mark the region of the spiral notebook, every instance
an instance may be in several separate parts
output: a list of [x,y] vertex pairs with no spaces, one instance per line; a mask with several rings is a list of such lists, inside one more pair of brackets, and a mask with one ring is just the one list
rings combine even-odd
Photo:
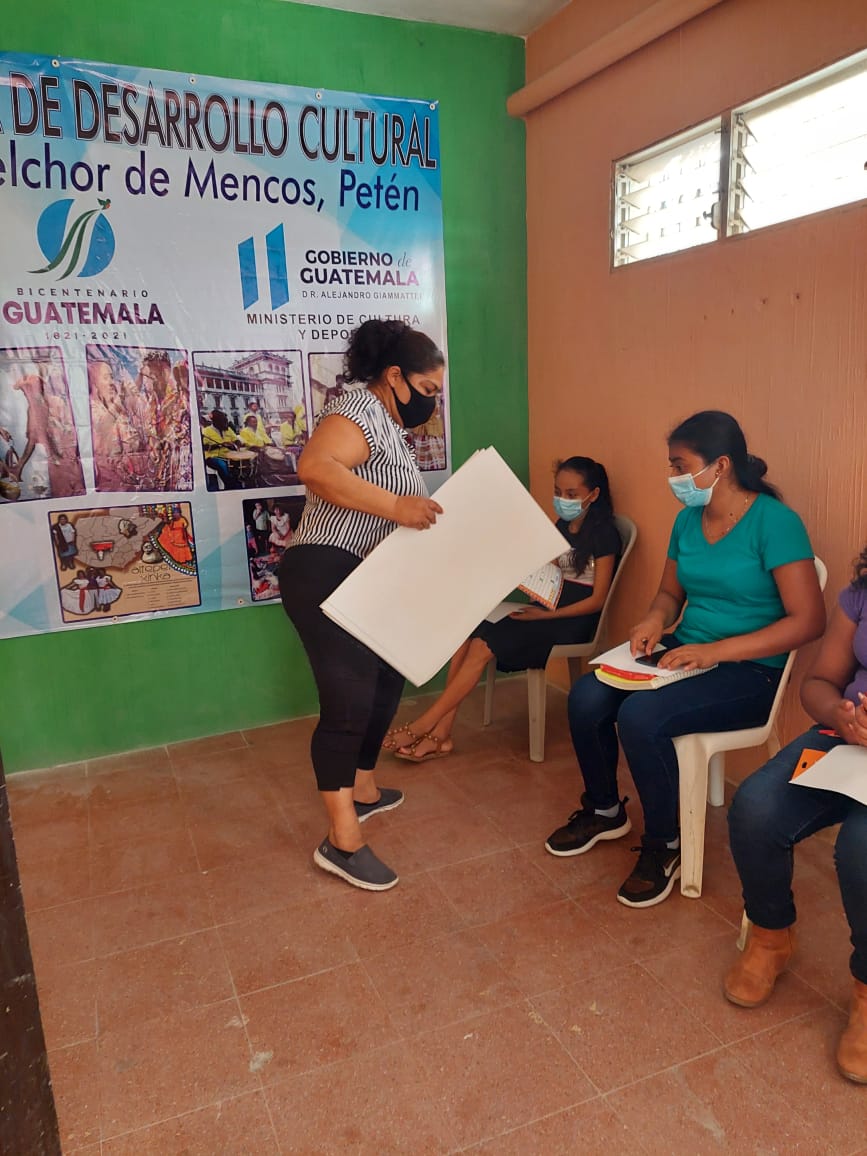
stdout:
[[[591,660],[591,664],[598,667],[595,673],[598,680],[615,688],[629,691],[652,690],[686,679],[702,675],[715,668],[715,666],[691,670],[674,670],[651,668],[639,663],[632,657],[630,644],[626,642]],[[657,644],[652,653],[662,652],[665,648]]]
[[563,586],[563,572],[557,564],[549,562],[524,578],[518,585],[518,589],[530,595],[534,600],[550,610],[557,609]]

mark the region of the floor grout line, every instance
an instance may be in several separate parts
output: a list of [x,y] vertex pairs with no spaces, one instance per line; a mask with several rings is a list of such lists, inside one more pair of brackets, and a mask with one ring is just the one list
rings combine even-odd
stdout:
[[[389,1043],[366,1050],[363,1055],[375,1055],[377,1051],[398,1045],[412,1049],[414,1041],[430,1033],[473,1022],[504,1008],[526,1008],[535,1010],[534,1001],[575,983],[580,978],[570,974],[563,982],[545,991],[526,994],[522,983],[512,978],[512,974],[480,937],[484,928],[497,924],[506,924],[567,901],[594,925],[594,934],[603,942],[618,949],[624,956],[623,968],[638,966],[693,1021],[702,1027],[717,1044],[689,1058],[603,1092],[581,1065],[580,1059],[568,1051],[550,1024],[543,1018],[544,1030],[548,1032],[568,1059],[570,1068],[576,1068],[585,1078],[594,1094],[539,1117],[531,1116],[503,1132],[475,1141],[471,1144],[442,1150],[456,1153],[469,1151],[500,1136],[509,1136],[542,1121],[558,1117],[579,1106],[599,1104],[609,1110],[609,1101],[633,1087],[690,1065],[708,1057],[724,1053],[732,1056],[745,1071],[752,1071],[740,1057],[737,1051],[752,1041],[759,1040],[771,1033],[816,1015],[824,1015],[828,1007],[839,1013],[846,1010],[812,982],[807,981],[795,969],[794,976],[807,990],[817,997],[820,1006],[793,1015],[728,1042],[681,999],[676,990],[669,989],[649,967],[655,959],[674,949],[671,944],[652,952],[638,952],[628,945],[626,931],[620,940],[587,911],[586,904],[599,903],[604,897],[604,889],[594,884],[576,894],[571,891],[575,881],[569,874],[561,883],[548,874],[542,867],[528,859],[528,865],[537,869],[533,875],[548,884],[553,894],[539,907],[528,906],[476,923],[473,914],[452,899],[451,888],[442,883],[443,874],[454,868],[467,868],[468,864],[517,851],[528,858],[530,850],[537,852],[537,840],[520,841],[487,815],[481,805],[468,796],[468,805],[473,814],[484,817],[509,845],[501,850],[465,856],[413,875],[414,879],[428,878],[433,886],[431,894],[435,903],[443,901],[457,924],[452,930],[438,932],[429,938],[424,936],[417,942],[420,947],[432,948],[457,936],[468,936],[471,942],[479,947],[486,961],[492,962],[519,994],[499,1001],[494,1008],[479,1007],[418,1031],[411,1021],[403,1029],[391,1016],[387,999],[376,984],[373,969],[376,956],[362,955],[350,937],[356,959],[338,963],[252,989],[240,996],[221,929],[258,920],[277,912],[290,910],[298,904],[312,903],[327,906],[337,894],[307,894],[302,883],[286,890],[297,897],[263,911],[240,915],[233,911],[233,918],[217,922],[226,913],[215,908],[209,889],[205,888],[205,910],[213,921],[182,932],[117,949],[102,955],[93,954],[89,959],[68,964],[69,969],[79,963],[98,967],[101,961],[113,959],[148,948],[192,938],[213,930],[217,932],[223,962],[230,980],[231,996],[201,1004],[189,1005],[189,1011],[212,1007],[232,1001],[243,1024],[250,1058],[254,1056],[253,1043],[248,1026],[243,1021],[242,999],[332,972],[344,967],[361,965],[364,974],[372,985],[395,1038]],[[171,777],[178,795],[179,803],[184,809],[183,831],[190,842],[197,868],[141,883],[124,886],[111,891],[93,895],[95,862],[93,854],[93,813],[90,794],[86,795],[87,802],[82,821],[86,816],[87,829],[89,897],[82,899],[70,899],[37,909],[40,914],[54,912],[80,904],[140,891],[147,888],[165,886],[180,878],[206,878],[210,872],[227,868],[243,873],[251,859],[267,859],[270,854],[278,855],[277,851],[257,855],[243,854],[207,870],[203,869],[199,847],[190,822],[190,810],[181,797],[181,789],[196,779],[192,773],[185,777],[173,759],[170,747],[156,748],[165,752]],[[255,1073],[257,1089],[216,1099],[209,1105],[205,1104],[120,1134],[124,1136],[147,1132],[150,1128],[174,1119],[180,1119],[227,1101],[243,1099],[254,1094],[261,1096],[276,1146],[280,1151],[280,1142],[268,1095],[269,1088],[333,1066],[352,1062],[352,1056],[335,1060],[326,1065],[316,1064],[304,1071],[275,1073],[273,1078],[269,1078],[267,1069]],[[267,765],[275,768],[263,776],[269,791],[273,794],[276,810],[285,822],[293,838],[298,838],[292,820],[295,806],[289,798],[272,785],[272,779],[280,773],[270,751]],[[103,1033],[99,1015],[99,999],[95,1003],[95,1036],[75,1041],[69,1040],[60,1048],[52,1049],[52,1054],[94,1043],[98,1051],[100,1040],[110,1033]],[[734,931],[735,924],[703,898],[700,902],[704,911]],[[245,732],[240,732],[244,744],[221,750],[220,754],[231,756],[232,752],[256,750]],[[559,776],[559,754],[540,768],[533,765],[528,768],[531,773],[553,770]],[[97,783],[100,775],[91,773],[90,764],[97,760],[83,760],[82,776],[85,782]],[[792,1102],[793,1093],[774,1093],[782,1101],[788,1104],[794,1115],[809,1127]],[[458,790],[462,790],[458,773],[453,781],[447,768],[438,768],[442,778]],[[108,1141],[119,1137],[103,1137],[101,1130],[101,1106],[98,1117],[100,1139],[93,1150],[105,1151]],[[135,840],[144,850],[149,842],[158,843],[160,836],[156,833],[139,837]],[[141,1022],[142,1026],[156,1019],[164,1019],[188,1008],[181,1007]],[[839,1148],[839,1156],[853,1156],[861,1150],[857,1147],[851,1150],[844,1143]],[[416,822],[436,822],[436,814],[412,820]],[[401,824],[395,823],[390,829],[399,840],[401,836]],[[202,782],[206,783],[206,756],[202,756]],[[637,1138],[629,1144],[634,1149],[644,1152]],[[724,926],[720,926],[718,933],[721,939],[728,934]],[[30,828],[38,833],[39,823],[32,823]],[[233,781],[244,782],[243,772]],[[616,969],[602,969],[597,975]],[[311,788],[311,804],[316,800]],[[474,896],[473,903],[478,908],[478,901]],[[24,772],[36,775],[40,772]]]
[[222,1105],[260,1094],[258,1090],[254,1089],[234,1095],[222,1096],[189,1110],[153,1120],[149,1123],[139,1127],[112,1134],[102,1138],[101,1143],[105,1144],[139,1134],[174,1121],[188,1118],[199,1112],[222,1106]]

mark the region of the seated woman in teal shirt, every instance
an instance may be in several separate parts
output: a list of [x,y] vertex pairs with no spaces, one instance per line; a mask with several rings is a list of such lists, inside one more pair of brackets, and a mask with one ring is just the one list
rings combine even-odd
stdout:
[[680,875],[678,816],[678,765],[672,738],[696,732],[736,730],[765,724],[788,652],[820,636],[826,616],[808,535],[799,516],[782,502],[776,490],[765,481],[766,463],[748,453],[743,432],[734,417],[718,411],[704,411],[683,422],[669,435],[670,488],[685,507],[674,523],[660,588],[647,614],[629,633],[632,655],[650,654],[659,642],[668,647],[659,667],[707,672],[652,691],[632,692],[605,685],[591,673],[576,681],[569,698],[570,729],[585,788],[579,808],[549,838],[545,848],[556,857],[587,853],[597,842],[624,837],[632,828],[617,785],[618,737],[644,809],[645,828],[635,868],[618,892],[617,899],[629,907],[649,907],[666,899]]

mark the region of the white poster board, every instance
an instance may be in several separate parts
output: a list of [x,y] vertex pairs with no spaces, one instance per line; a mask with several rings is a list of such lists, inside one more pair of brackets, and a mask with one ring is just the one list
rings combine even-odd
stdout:
[[493,447],[477,452],[437,490],[436,498],[444,512],[427,532],[400,527],[381,543],[322,605],[323,612],[419,687],[438,671],[489,612],[532,571],[571,547]]

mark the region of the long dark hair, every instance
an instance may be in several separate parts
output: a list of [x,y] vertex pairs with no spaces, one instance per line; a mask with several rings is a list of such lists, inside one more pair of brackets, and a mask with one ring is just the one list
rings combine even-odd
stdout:
[[582,521],[569,563],[578,575],[582,574],[593,554],[591,545],[595,530],[601,526],[612,522],[614,515],[613,505],[607,472],[604,465],[589,457],[576,455],[555,463],[555,475],[561,471],[566,470],[576,473],[581,477],[588,490],[599,489],[599,495],[590,505]]
[[444,356],[435,343],[425,334],[400,321],[372,319],[365,322],[353,331],[344,359],[345,380],[369,384],[377,380],[388,366],[398,365],[405,377],[410,373],[425,373],[444,365]]
[[679,444],[685,446],[709,464],[724,455],[731,459],[735,478],[743,489],[781,500],[780,492],[775,486],[763,480],[768,468],[764,460],[748,452],[745,436],[739,424],[733,416],[722,411],[711,410],[698,412],[677,426],[668,436],[668,446]]
[[866,544],[860,555],[855,562],[852,582],[852,586],[859,589],[867,589],[867,546]]

